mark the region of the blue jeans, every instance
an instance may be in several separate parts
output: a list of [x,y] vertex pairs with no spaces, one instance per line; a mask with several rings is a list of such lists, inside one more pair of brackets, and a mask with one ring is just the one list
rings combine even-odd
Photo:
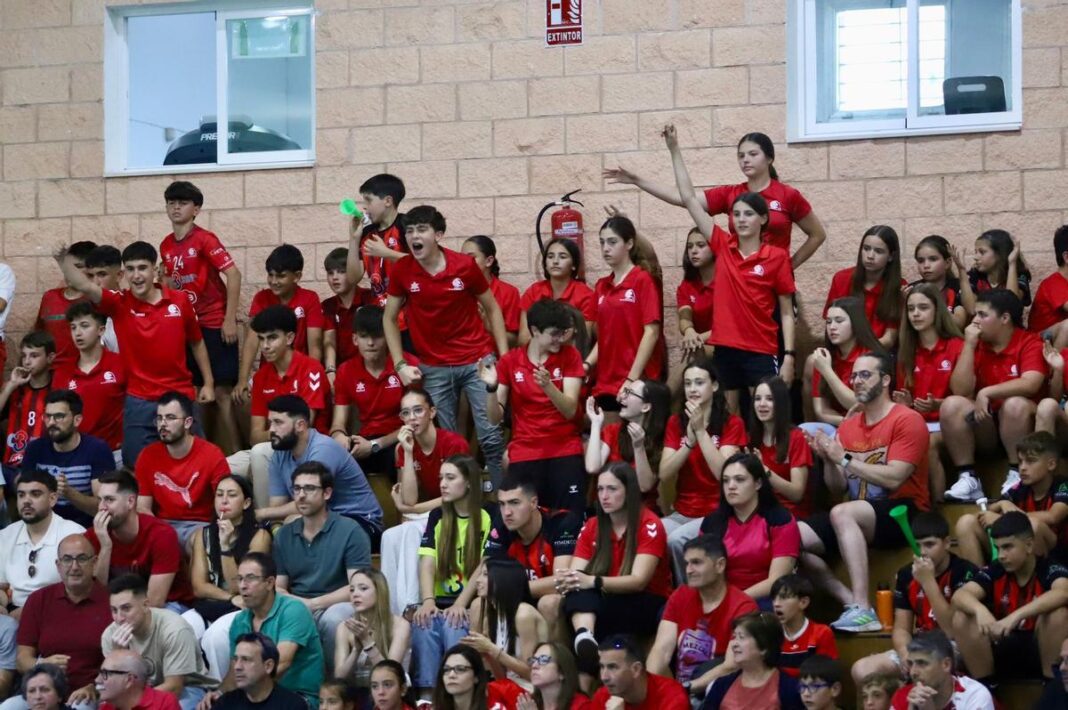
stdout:
[[442,428],[453,431],[457,431],[457,412],[460,393],[466,392],[479,442],[495,490],[501,478],[501,464],[504,448],[504,443],[500,427],[489,422],[486,406],[487,394],[485,385],[478,376],[477,362],[465,365],[449,366],[432,366],[421,363],[424,387],[434,400],[439,423]]
[[197,705],[202,701],[208,691],[203,687],[195,687],[187,685],[183,689],[182,693],[178,696],[178,700],[181,710],[196,710]]
[[436,681],[437,673],[445,651],[458,643],[468,633],[468,623],[459,628],[450,626],[443,615],[433,617],[428,628],[423,628],[413,623],[412,628],[412,677],[414,687],[418,689],[434,688]]

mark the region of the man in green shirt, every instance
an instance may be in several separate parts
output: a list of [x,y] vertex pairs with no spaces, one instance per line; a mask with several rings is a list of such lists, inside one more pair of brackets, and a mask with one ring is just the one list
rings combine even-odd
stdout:
[[[238,568],[239,589],[245,609],[233,615],[229,630],[229,657],[233,654],[237,639],[244,634],[257,631],[271,638],[278,647],[279,657],[276,673],[278,685],[302,695],[313,710],[318,710],[318,690],[324,678],[324,658],[317,628],[311,613],[302,601],[294,597],[278,593],[275,588],[276,568],[271,555],[249,551],[243,558]],[[219,688],[224,692],[236,688],[231,668]],[[218,699],[220,692],[209,694],[211,701]],[[225,616],[215,624],[227,621]]]

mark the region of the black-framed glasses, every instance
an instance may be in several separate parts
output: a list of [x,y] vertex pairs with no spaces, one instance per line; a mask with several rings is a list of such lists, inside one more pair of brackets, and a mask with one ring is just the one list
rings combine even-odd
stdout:
[[128,675],[132,672],[130,671],[114,669],[99,668],[98,676],[106,681],[113,676],[121,676]]
[[29,561],[28,574],[31,579],[34,578],[37,572],[36,563],[37,556],[39,551],[38,549],[34,549],[29,552]]
[[311,484],[302,484],[298,485],[296,484],[292,487],[294,495],[307,494],[312,494],[319,490],[323,490],[323,486]]
[[548,654],[542,654],[540,655],[535,655],[528,658],[528,665],[532,667],[539,666],[545,666],[555,662],[552,656]]
[[823,689],[830,687],[830,684],[825,682],[815,682],[811,683],[800,683],[798,686],[799,693],[812,692],[818,692]]
[[630,387],[624,387],[622,390],[622,394],[625,396],[633,396],[644,402],[648,401],[644,395],[640,394]]
[[94,557],[95,556],[82,554],[77,556],[65,555],[58,558],[58,562],[63,566],[68,567],[76,563],[81,566],[88,564],[93,561]]

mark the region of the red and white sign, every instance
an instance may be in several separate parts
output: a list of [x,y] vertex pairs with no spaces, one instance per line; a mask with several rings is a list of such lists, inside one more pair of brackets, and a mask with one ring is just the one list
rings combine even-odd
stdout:
[[582,6],[583,0],[546,0],[546,46],[581,45],[583,40],[582,19]]

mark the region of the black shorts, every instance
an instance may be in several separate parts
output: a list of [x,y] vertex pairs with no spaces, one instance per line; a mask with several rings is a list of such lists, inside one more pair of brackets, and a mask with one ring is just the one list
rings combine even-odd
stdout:
[[615,395],[605,394],[595,396],[595,402],[600,409],[604,412],[617,412],[621,411],[621,405]]
[[[237,383],[238,375],[239,351],[237,343],[227,344],[222,341],[221,329],[201,328],[204,343],[207,349],[215,386],[233,387]],[[192,374],[193,382],[198,388],[204,384],[203,377],[190,350],[187,354],[187,364]]]
[[808,525],[812,529],[823,545],[824,549],[824,554],[820,556],[828,560],[839,556],[839,551],[836,534],[830,520],[830,516],[828,512],[819,511],[821,512],[814,512],[801,522]]
[[735,390],[755,387],[765,377],[777,375],[779,370],[778,360],[775,355],[747,351],[725,346],[716,346],[713,356],[713,361],[719,383],[724,390]]
[[1033,632],[1017,630],[1010,632],[1006,637],[992,644],[992,649],[996,675],[1001,678],[1022,679],[1037,679],[1042,678],[1043,672],[1037,640]]
[[586,507],[586,474],[583,456],[579,454],[574,455],[509,463],[509,474],[518,478],[530,480],[535,484],[540,505],[551,510],[569,510],[583,515]]

